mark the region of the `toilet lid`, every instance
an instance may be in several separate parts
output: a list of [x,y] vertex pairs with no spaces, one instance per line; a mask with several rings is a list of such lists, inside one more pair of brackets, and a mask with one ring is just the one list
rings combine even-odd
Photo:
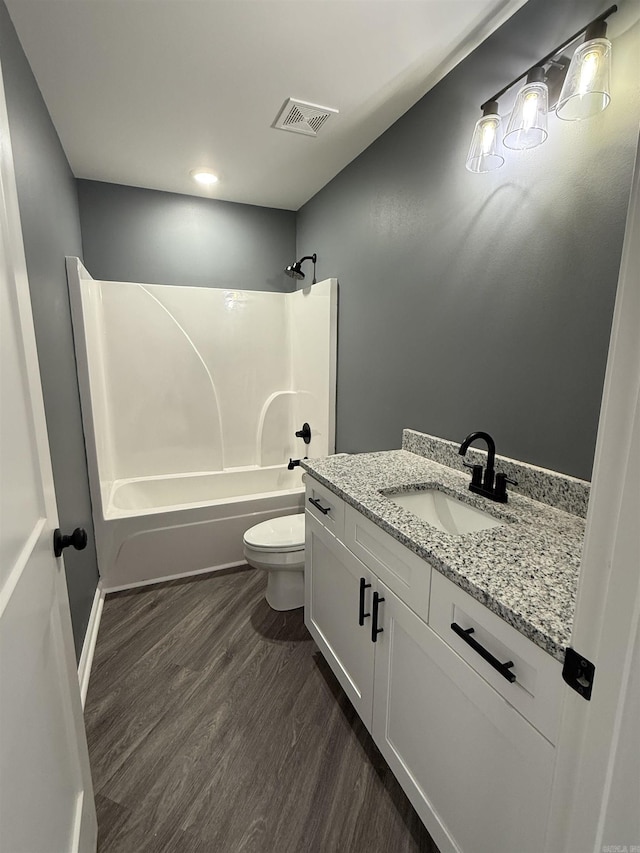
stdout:
[[247,530],[244,536],[244,543],[252,547],[261,550],[287,551],[300,550],[304,548],[305,536],[304,513],[299,513],[275,518],[258,524]]

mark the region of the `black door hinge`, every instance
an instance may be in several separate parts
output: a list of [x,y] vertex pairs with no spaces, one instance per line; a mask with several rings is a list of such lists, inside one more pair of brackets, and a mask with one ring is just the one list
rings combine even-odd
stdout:
[[567,648],[566,650],[562,676],[566,683],[581,695],[585,700],[590,700],[591,696],[595,672],[595,666],[594,664],[571,648]]

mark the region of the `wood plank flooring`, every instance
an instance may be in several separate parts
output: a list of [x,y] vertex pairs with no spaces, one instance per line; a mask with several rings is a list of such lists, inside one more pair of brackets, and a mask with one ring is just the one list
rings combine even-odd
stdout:
[[264,599],[265,574],[246,567],[111,595],[105,601],[85,713],[98,816],[99,853],[348,853],[438,853],[435,846],[305,628],[302,609],[279,614],[269,608]]

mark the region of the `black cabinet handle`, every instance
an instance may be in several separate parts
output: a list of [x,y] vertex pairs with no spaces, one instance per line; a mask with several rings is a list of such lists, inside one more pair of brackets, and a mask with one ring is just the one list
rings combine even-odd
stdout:
[[360,577],[359,602],[359,626],[364,626],[364,619],[370,616],[372,614],[364,612],[365,600],[365,590],[371,587],[371,583],[367,583],[364,577]]
[[62,535],[61,531],[58,527],[54,532],[53,538],[54,552],[56,558],[60,557],[64,548],[72,546],[77,550],[83,550],[87,544],[87,536],[86,531],[82,528],[76,528],[71,535]]
[[320,503],[319,499],[315,499],[310,497],[309,502],[325,515],[329,513],[332,507],[323,507]]
[[378,615],[379,603],[385,601],[384,597],[379,596],[378,592],[373,592],[373,614],[371,638],[372,642],[377,642],[377,635],[383,632],[384,629],[378,627]]
[[513,660],[502,663],[496,658],[483,646],[470,636],[474,632],[474,628],[464,629],[455,622],[451,624],[451,629],[493,667],[507,680],[512,683],[516,681],[516,675],[509,669],[514,666]]

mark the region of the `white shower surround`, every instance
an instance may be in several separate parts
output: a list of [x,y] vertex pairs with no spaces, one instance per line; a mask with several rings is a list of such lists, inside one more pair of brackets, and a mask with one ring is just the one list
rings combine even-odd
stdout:
[[[66,259],[99,566],[104,589],[111,590],[243,563],[242,535],[251,525],[278,515],[303,511],[301,469],[287,470],[288,457],[323,456],[334,452],[337,281],[332,278],[291,294],[95,281],[76,257]],[[293,435],[305,421],[311,424],[312,440],[308,446]]]

